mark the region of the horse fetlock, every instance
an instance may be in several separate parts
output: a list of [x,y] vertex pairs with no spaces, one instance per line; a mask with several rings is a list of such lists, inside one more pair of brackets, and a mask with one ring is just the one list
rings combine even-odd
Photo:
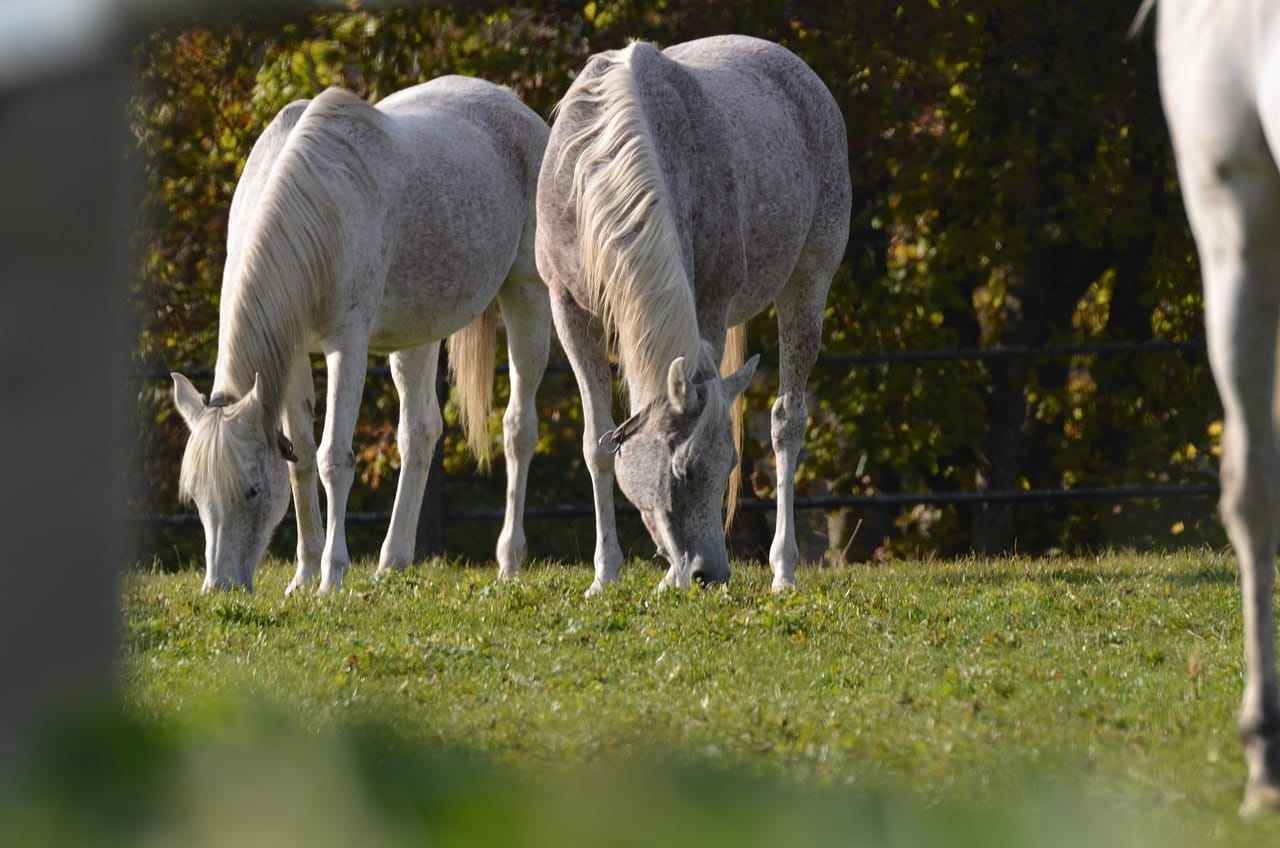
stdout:
[[797,587],[797,583],[794,574],[775,574],[771,586],[771,591],[775,593],[779,593],[792,590]]
[[379,562],[375,574],[383,575],[389,572],[400,572],[406,570],[412,563],[412,555],[397,551],[389,551],[384,549],[380,554]]
[[496,553],[496,557],[499,567],[499,578],[504,579],[511,579],[516,575],[527,556],[527,543],[523,535],[504,529],[499,538]]
[[297,590],[314,585],[319,580],[320,572],[318,557],[314,559],[300,555],[299,562],[295,575],[286,589],[286,597],[291,595]]
[[1242,818],[1251,819],[1265,814],[1280,811],[1280,779],[1273,774],[1263,779],[1256,780],[1251,778],[1245,789],[1244,798],[1239,808],[1239,814]]
[[332,557],[322,564],[320,585],[318,592],[322,595],[338,591],[343,587],[345,574],[349,568],[349,558]]
[[1240,812],[1243,817],[1251,817],[1267,811],[1280,811],[1280,737],[1273,735],[1267,737],[1259,736],[1245,740],[1244,755],[1248,768],[1248,779]]
[[344,581],[341,573],[337,573],[321,580],[318,590],[318,594],[323,596],[340,591]]

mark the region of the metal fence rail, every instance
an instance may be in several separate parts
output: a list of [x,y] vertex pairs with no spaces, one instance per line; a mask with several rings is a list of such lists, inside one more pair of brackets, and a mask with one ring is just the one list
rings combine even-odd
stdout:
[[[1135,500],[1180,497],[1216,497],[1220,492],[1217,484],[1145,485],[981,492],[965,491],[823,496],[795,499],[796,510],[914,506],[923,504],[939,506],[974,503],[1046,502],[1078,500]],[[126,520],[135,527],[186,527],[199,525],[199,518],[193,513],[130,516]],[[589,518],[595,516],[591,505],[566,505],[557,507],[528,507],[524,512],[526,519]],[[445,522],[495,521],[504,519],[504,511],[497,509],[481,510],[445,510]],[[348,524],[386,524],[391,514],[382,512],[356,512],[347,514]],[[770,499],[743,499],[738,504],[739,511],[765,511],[774,509],[777,503]],[[614,507],[619,514],[635,513],[636,509],[624,501]],[[293,514],[289,513],[285,520],[293,520]]]
[[[953,505],[959,504],[1053,502],[1084,500],[1108,500],[1119,501],[1193,497],[1217,497],[1220,489],[1216,483],[1194,484],[1143,484],[1093,487],[999,491],[898,492],[857,495],[834,495],[796,498],[796,510]],[[1205,341],[1152,340],[1136,342],[1104,342],[1038,347],[1014,346],[888,351],[825,355],[819,358],[816,368],[959,361],[988,361],[1170,353],[1205,354]],[[595,514],[590,504],[569,504],[560,506],[526,508],[525,517],[529,519],[591,518]],[[197,516],[188,512],[179,514],[126,516],[127,523],[141,527],[185,527],[200,524]],[[445,510],[445,523],[502,520],[503,512],[498,509]],[[347,521],[353,524],[385,524],[391,515],[384,512],[348,513]],[[737,508],[744,511],[774,510],[775,501],[768,499],[743,499]],[[136,371],[132,376],[137,383],[169,379],[168,371]],[[195,369],[183,372],[196,379],[212,380],[212,369]],[[389,378],[390,370],[384,366],[370,366],[368,377]],[[560,373],[570,371],[566,362],[552,362],[547,373]],[[620,514],[636,511],[624,500],[616,506]],[[325,376],[324,369],[316,369],[317,379]],[[497,373],[506,373],[505,365],[498,365]]]

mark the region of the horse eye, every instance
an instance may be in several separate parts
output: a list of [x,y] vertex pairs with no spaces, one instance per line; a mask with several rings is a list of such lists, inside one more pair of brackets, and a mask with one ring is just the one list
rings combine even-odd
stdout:
[[259,493],[258,487],[254,486],[247,491],[246,497],[248,499],[252,499],[256,497]]

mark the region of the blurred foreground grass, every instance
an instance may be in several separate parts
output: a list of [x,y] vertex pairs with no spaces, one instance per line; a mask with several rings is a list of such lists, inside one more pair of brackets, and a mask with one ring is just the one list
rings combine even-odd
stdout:
[[497,584],[492,573],[435,561],[378,584],[362,562],[338,598],[283,597],[288,567],[266,565],[255,594],[201,595],[198,574],[133,573],[125,586],[125,704],[93,719],[60,724],[27,774],[0,793],[0,845],[248,845],[855,845],[896,846],[1257,845],[1277,842],[1280,822],[1241,823],[1234,814],[1243,775],[1233,721],[1240,682],[1239,614],[1233,562],[1212,552],[1163,555],[1110,554],[1101,558],[903,563],[804,571],[800,591],[775,598],[762,569],[740,566],[729,589],[656,594],[657,569],[634,563],[605,597],[581,599],[590,574],[583,568],[537,563],[512,584]]

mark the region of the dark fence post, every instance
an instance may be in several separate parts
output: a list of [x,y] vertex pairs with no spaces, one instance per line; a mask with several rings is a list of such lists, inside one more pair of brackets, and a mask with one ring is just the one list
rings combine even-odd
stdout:
[[119,632],[119,582],[128,547],[118,509],[124,500],[126,470],[122,462],[128,392],[124,377],[129,343],[125,307],[125,105],[128,88],[127,51],[103,47],[92,54],[65,55],[51,48],[36,70],[0,71],[0,162],[4,162],[5,184],[0,196],[0,441],[6,464],[0,478],[0,539],[4,539],[4,587],[0,594],[0,642],[6,649],[4,680],[0,684],[0,768],[14,765],[50,719],[67,709],[82,709],[114,694]]

